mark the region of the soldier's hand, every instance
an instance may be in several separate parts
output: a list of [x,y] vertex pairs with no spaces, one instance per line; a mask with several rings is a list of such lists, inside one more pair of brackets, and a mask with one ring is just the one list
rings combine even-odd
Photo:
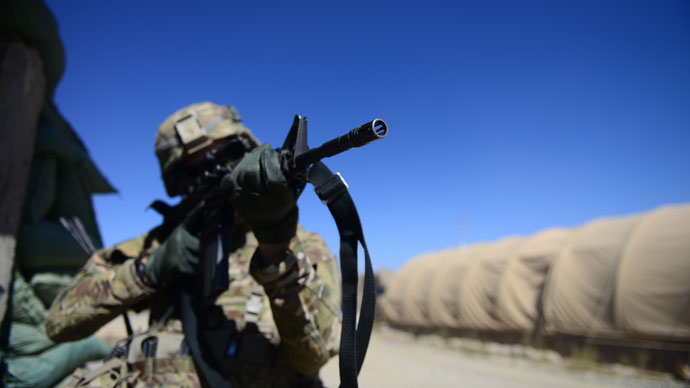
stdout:
[[144,273],[150,285],[157,287],[164,283],[176,274],[196,274],[199,266],[200,243],[198,238],[188,231],[187,226],[183,223],[177,227],[163,243],[147,257],[144,269]]
[[289,182],[283,174],[280,163],[280,152],[271,148],[269,144],[265,144],[250,151],[225,179],[223,185],[230,188],[230,199],[237,212],[247,220],[259,241],[265,243],[282,243],[292,238],[296,232],[298,216],[298,210],[296,202],[303,188]]

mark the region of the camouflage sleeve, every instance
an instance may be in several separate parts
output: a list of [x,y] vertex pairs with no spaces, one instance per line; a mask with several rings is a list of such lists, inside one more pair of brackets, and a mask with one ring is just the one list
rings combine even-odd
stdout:
[[153,294],[154,290],[143,283],[136,272],[134,258],[129,258],[118,264],[113,264],[108,261],[108,255],[111,251],[103,249],[96,252],[79,272],[72,283],[60,293],[53,303],[49,311],[45,326],[48,336],[56,342],[70,341],[84,338],[93,333],[105,324],[124,311],[127,307],[139,302]]
[[329,250],[324,241],[318,235],[305,232],[300,229],[285,258],[278,264],[260,268],[255,264],[260,260],[252,260],[251,274],[261,284],[269,297],[274,320],[280,335],[280,343],[277,356],[278,362],[306,375],[313,375],[325,364],[330,357],[337,354],[341,319],[339,311],[340,291],[340,278],[335,257]]

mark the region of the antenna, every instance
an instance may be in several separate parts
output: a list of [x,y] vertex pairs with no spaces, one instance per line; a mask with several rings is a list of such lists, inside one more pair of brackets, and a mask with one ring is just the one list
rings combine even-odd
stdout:
[[460,241],[459,248],[465,249],[467,246],[468,224],[467,219],[463,217],[461,217],[459,222],[460,230]]

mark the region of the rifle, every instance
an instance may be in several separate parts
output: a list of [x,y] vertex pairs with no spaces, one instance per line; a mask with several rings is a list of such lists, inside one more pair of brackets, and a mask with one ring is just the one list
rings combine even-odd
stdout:
[[[293,124],[281,149],[281,167],[285,176],[297,184],[303,184],[308,181],[307,168],[324,158],[333,156],[356,147],[361,147],[386,136],[388,129],[386,123],[380,119],[376,119],[359,126],[338,137],[324,143],[316,148],[309,149],[307,143],[307,118],[296,114]],[[225,200],[227,187],[223,183],[225,178],[240,161],[237,142],[230,142],[221,152],[207,155],[208,167],[190,192],[197,198],[202,197],[213,203],[206,206],[214,210],[223,207],[221,203]],[[210,248],[216,253],[214,258],[208,256],[203,265],[204,298],[214,298],[227,289],[229,280],[227,268],[228,240],[224,244],[223,249],[218,249],[212,240]],[[205,214],[204,219],[217,218],[216,225],[209,225],[203,234],[215,234],[223,230],[227,231],[232,228],[234,212],[228,211],[215,215]],[[217,242],[227,238],[226,233],[213,239]],[[208,230],[210,226],[214,231]]]
[[[286,177],[299,186],[311,181],[322,202],[328,206],[337,224],[341,239],[341,271],[343,279],[343,322],[340,363],[342,387],[357,387],[356,379],[363,362],[373,324],[374,308],[374,287],[373,272],[356,209],[347,191],[347,185],[340,174],[332,174],[320,160],[356,147],[360,147],[385,137],[388,131],[386,123],[380,119],[372,120],[312,149],[307,146],[307,119],[296,114],[291,128],[281,149],[281,167]],[[202,252],[202,303],[198,303],[198,293],[194,290],[182,292],[180,305],[186,341],[199,369],[211,386],[228,386],[219,372],[218,362],[226,355],[228,339],[222,337],[229,331],[228,322],[215,302],[216,297],[229,287],[228,260],[231,243],[229,233],[233,225],[234,210],[228,200],[227,185],[223,184],[225,178],[240,161],[237,143],[231,141],[221,151],[207,155],[208,166],[188,195],[190,202],[180,207],[189,209],[202,198],[206,202],[202,216],[204,226],[201,234]],[[363,245],[366,261],[363,299],[359,323],[356,325],[357,285],[358,280],[357,263],[357,242]],[[202,325],[204,338],[198,337]],[[210,359],[203,355],[214,355]]]

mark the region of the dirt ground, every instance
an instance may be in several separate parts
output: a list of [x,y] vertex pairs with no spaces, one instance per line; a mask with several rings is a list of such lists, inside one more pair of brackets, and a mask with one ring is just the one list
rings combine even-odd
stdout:
[[[633,368],[617,365],[603,367],[574,367],[571,361],[564,359],[555,352],[541,351],[522,346],[509,346],[464,339],[446,340],[433,336],[415,337],[407,333],[379,327],[374,331],[363,367],[359,377],[359,387],[366,388],[560,388],[646,388],[658,387],[690,388],[690,384],[685,384],[667,375],[643,373]],[[99,331],[97,335],[111,344],[125,335],[122,319],[118,317]],[[339,386],[338,357],[330,360],[321,371],[321,377],[326,387],[335,388]],[[132,325],[137,331],[146,328],[147,313],[130,314]]]
[[[359,379],[359,386],[365,388],[437,388],[542,388],[562,387],[566,388],[657,387],[690,387],[668,375],[642,374],[632,368],[616,365],[596,371],[572,367],[557,354],[526,349],[509,348],[461,341],[450,345],[446,342],[434,338],[417,339],[400,332],[376,330],[373,335]],[[321,377],[327,387],[339,387],[338,358],[333,358],[322,370]]]

